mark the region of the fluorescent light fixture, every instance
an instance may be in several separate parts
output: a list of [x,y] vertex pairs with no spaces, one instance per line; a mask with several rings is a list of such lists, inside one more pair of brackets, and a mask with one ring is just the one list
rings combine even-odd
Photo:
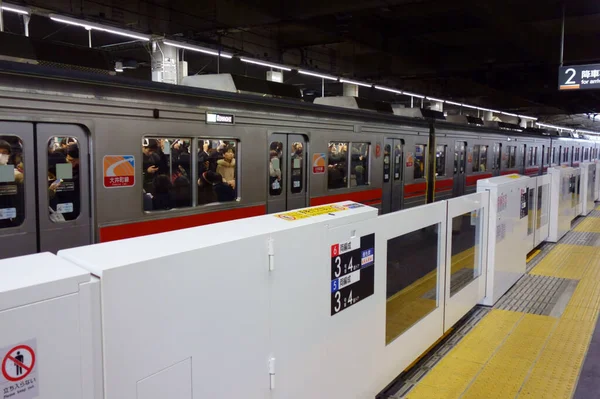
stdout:
[[376,89],[385,91],[400,95],[404,93],[400,90],[398,90],[382,86],[380,86],[376,85],[375,88]]
[[536,124],[537,126],[550,128],[563,131],[574,132],[575,130],[571,128],[569,128],[553,125],[542,123],[536,122]]
[[490,109],[484,108],[479,107],[476,109],[486,112],[494,112]]
[[257,60],[242,57],[242,58],[239,59],[243,62],[259,65],[285,71],[289,71],[293,70],[291,68],[276,64]]
[[340,79],[341,84],[342,83],[345,83],[352,84],[365,87],[372,87],[372,85],[370,84],[365,83],[351,80],[345,79]]
[[167,45],[188,50],[193,51],[199,52],[211,55],[218,56],[229,59],[233,57],[233,55],[228,53],[220,52],[217,50],[202,47],[188,44],[187,44],[166,40],[162,42]]
[[443,102],[441,103],[445,102],[445,100],[440,99],[427,96],[426,99],[429,100],[439,102]]
[[25,15],[29,15],[29,11],[27,8],[15,5],[13,5],[2,2],[2,6],[1,7],[3,11],[7,11],[12,12],[19,14]]
[[464,104],[463,102],[462,106],[466,108],[475,109],[479,109],[479,107],[470,105],[468,104]]
[[413,93],[408,92],[404,92],[401,94],[408,96],[424,99],[425,97],[425,96]]
[[463,104],[451,101],[445,101],[446,105],[447,104],[458,106],[462,106]]
[[505,112],[501,112],[502,115],[505,115],[515,117],[520,117],[516,114]]
[[310,71],[302,70],[298,70],[299,73],[305,75],[316,77],[323,79],[331,80],[333,81],[337,81],[338,79],[337,77],[333,77],[333,76],[316,73]]
[[596,135],[600,135],[600,132],[596,132],[582,129],[577,129],[578,134],[579,133],[588,134]]
[[99,24],[67,17],[50,14],[50,19],[59,22],[65,23],[70,25],[79,26],[89,30],[94,30],[106,32],[135,39],[146,41],[150,40],[151,36],[121,29],[117,28],[109,27]]

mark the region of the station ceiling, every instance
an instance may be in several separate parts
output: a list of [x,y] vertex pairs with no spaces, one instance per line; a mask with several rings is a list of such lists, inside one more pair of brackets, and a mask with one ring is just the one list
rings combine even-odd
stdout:
[[[158,33],[217,46],[227,50],[271,61],[314,68],[323,71],[450,100],[537,116],[546,120],[560,119],[576,124],[575,119],[590,119],[600,112],[600,93],[593,91],[558,92],[558,69],[560,60],[563,2],[559,0],[322,0],[265,0],[261,1],[227,0],[188,1],[180,0],[31,0],[29,5],[146,32]],[[600,54],[596,46],[600,28],[600,3],[587,0],[570,0],[566,3],[564,65],[600,63]],[[75,34],[86,34],[32,19],[39,28],[31,27],[32,35],[51,36],[52,40],[86,42],[84,37],[75,39]],[[222,64],[217,67],[214,62],[190,56],[190,72],[237,71],[235,65]],[[126,45],[106,47],[124,56],[142,59],[148,52]],[[292,84],[313,84],[318,91],[321,83],[290,79]],[[260,70],[243,73],[265,73]]]

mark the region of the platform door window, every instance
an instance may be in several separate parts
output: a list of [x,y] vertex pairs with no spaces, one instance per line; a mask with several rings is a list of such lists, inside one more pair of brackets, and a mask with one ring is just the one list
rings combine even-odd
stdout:
[[80,215],[81,202],[80,159],[80,145],[76,138],[66,137],[52,137],[48,143],[47,171],[48,181],[47,187],[49,208],[48,213],[50,220],[55,223],[60,223],[76,219]]
[[421,179],[425,178],[426,160],[426,145],[422,144],[415,145],[415,147],[414,170],[413,175],[415,179]]
[[446,176],[446,156],[447,146],[445,145],[440,145],[436,146],[436,177],[441,177]]
[[509,155],[508,164],[508,168],[515,168],[516,166],[516,159],[517,147],[515,146],[508,146]]
[[362,143],[352,142],[350,148],[351,148],[350,177],[350,186],[353,187],[367,185],[369,184],[369,157],[370,145],[367,143]]
[[479,256],[481,249],[480,237],[482,236],[483,220],[483,208],[454,217],[452,221],[451,271],[450,298],[471,282],[481,275],[481,264],[479,260]]
[[[160,211],[178,208],[192,207],[192,180],[202,182],[203,173],[210,169],[213,173],[217,173],[217,161],[222,160],[226,149],[216,141],[207,143],[203,140],[199,140],[198,147],[198,156],[203,160],[198,162],[199,177],[195,179],[192,175],[191,161],[191,139],[187,138],[155,137],[146,137],[142,141],[143,207],[144,211]],[[202,156],[205,149],[212,154],[212,158]]]
[[24,190],[25,174],[24,165],[23,142],[19,137],[12,135],[0,135],[0,230],[8,228],[20,226],[25,218],[25,195]]
[[348,187],[347,164],[347,156],[349,144],[348,142],[330,142],[328,148],[328,189],[339,189]]
[[416,323],[438,307],[438,271],[439,225],[435,224],[391,239],[387,241],[386,324],[386,344],[390,343]]

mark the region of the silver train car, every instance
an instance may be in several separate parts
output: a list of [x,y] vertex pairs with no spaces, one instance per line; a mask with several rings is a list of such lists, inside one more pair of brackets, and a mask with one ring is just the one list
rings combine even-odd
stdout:
[[474,192],[479,179],[510,173],[533,175],[544,173],[550,165],[576,164],[599,157],[597,146],[591,141],[474,127],[339,108],[245,94],[228,93],[5,62],[0,62],[0,258],[60,249],[175,230],[207,224],[347,200],[378,207],[385,213]]

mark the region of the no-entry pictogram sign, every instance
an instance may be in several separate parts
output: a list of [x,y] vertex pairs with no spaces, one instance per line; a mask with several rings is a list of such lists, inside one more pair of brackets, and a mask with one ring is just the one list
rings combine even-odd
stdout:
[[31,373],[35,366],[35,352],[29,345],[18,345],[8,351],[3,358],[1,368],[3,377],[7,380],[13,382],[17,382],[25,378]]

